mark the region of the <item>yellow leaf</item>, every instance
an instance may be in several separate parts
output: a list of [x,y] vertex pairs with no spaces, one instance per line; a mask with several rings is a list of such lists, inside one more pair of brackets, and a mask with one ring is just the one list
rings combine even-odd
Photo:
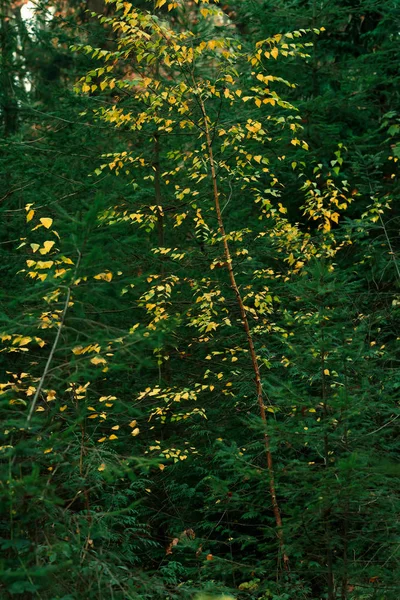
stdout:
[[63,275],[66,271],[66,269],[56,269],[54,277],[59,277]]
[[330,375],[330,373],[329,369],[324,369],[324,375]]
[[35,252],[39,249],[40,245],[35,243],[31,243],[30,246],[32,248],[33,252]]
[[98,467],[98,471],[104,471],[106,467],[105,463],[103,463]]
[[109,282],[111,281],[113,276],[111,272],[106,272],[104,273],[100,273],[94,276],[94,279],[107,281]]
[[258,156],[254,156],[253,159],[258,163],[260,163],[262,159],[262,156],[260,155],[256,155]]
[[100,83],[100,87],[103,92],[104,90],[107,86],[107,81],[104,81],[104,80]]
[[339,213],[332,213],[331,216],[331,220],[336,223],[338,223],[339,217],[340,217]]
[[113,434],[109,436],[109,439],[112,440],[118,439],[119,438],[115,435]]
[[116,400],[117,398],[114,396],[103,396],[99,398],[99,400],[100,402]]
[[85,93],[90,91],[90,87],[86,82],[82,87],[82,91]]
[[49,449],[44,450],[44,454],[47,454],[52,452],[53,450],[53,448],[49,448]]
[[114,430],[119,430],[120,426],[118,425],[113,426],[111,429]]
[[39,253],[43,255],[48,253],[51,250],[55,243],[54,241],[45,241],[42,248],[40,248]]
[[97,365],[101,364],[105,364],[108,362],[103,358],[98,356],[94,356],[90,361],[92,364]]
[[27,213],[26,220],[27,222],[31,221],[35,213],[36,212],[32,209]]
[[105,437],[101,437],[103,438],[98,439],[99,444],[100,443],[104,442],[107,438]]
[[40,218],[40,221],[45,228],[48,229],[50,228],[53,222],[53,219],[51,218]]
[[138,421],[134,420],[129,423],[129,427],[134,428],[136,426],[137,422]]
[[39,269],[48,269],[52,267],[54,263],[53,261],[37,261],[36,266]]
[[160,470],[163,471],[165,469],[165,465],[164,464],[160,464],[158,465]]
[[262,101],[261,100],[257,98],[255,101],[255,104],[258,106],[256,107],[261,107],[262,103]]
[[38,407],[35,412],[43,412],[45,411],[44,407]]
[[67,405],[63,405],[60,409],[59,408],[60,412],[64,412],[67,408]]
[[137,436],[140,432],[139,428],[136,427],[136,428],[132,430],[131,435],[133,436]]
[[271,52],[271,56],[275,59],[277,59],[279,52],[278,48],[276,47],[274,47]]

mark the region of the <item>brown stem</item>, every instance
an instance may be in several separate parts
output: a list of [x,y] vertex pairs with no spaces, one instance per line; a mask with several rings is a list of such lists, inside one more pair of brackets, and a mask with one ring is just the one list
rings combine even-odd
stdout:
[[[204,103],[201,97],[199,97],[199,103],[203,118],[206,138],[208,157],[210,166],[213,185],[213,194],[215,207],[220,233],[222,238],[227,269],[232,289],[234,291],[240,311],[243,327],[245,331],[255,378],[257,399],[261,418],[265,426],[267,422],[259,365],[249,324],[245,307],[243,301],[235,276],[232,264],[232,260],[221,211],[219,198],[218,183],[216,172],[209,125]],[[277,532],[280,548],[282,552],[285,570],[289,570],[289,559],[284,549],[284,540],[282,526],[282,520],[276,493],[273,460],[270,448],[270,439],[268,433],[264,432],[264,441],[269,477],[269,488],[273,511],[277,528]]]
[[[81,563],[84,562],[90,543],[90,535],[92,523],[90,503],[90,493],[87,487],[86,476],[84,472],[84,458],[86,454],[85,440],[86,434],[84,422],[80,421],[80,426],[81,435],[80,448],[79,471],[80,476],[84,481],[83,492],[87,517],[88,529],[84,549],[81,558]],[[75,390],[75,385],[72,383],[72,394],[75,401],[77,414],[79,410],[79,405],[78,396]]]
[[158,245],[163,248],[164,244],[164,218],[162,206],[161,202],[162,198],[161,195],[160,172],[160,150],[159,135],[157,131],[154,135],[155,144],[154,142],[154,159],[153,163],[154,175],[154,187],[155,199],[157,207],[157,216],[158,238]]
[[[341,600],[347,600],[348,594],[348,552],[349,530],[349,512],[350,508],[349,501],[349,496],[347,490],[345,492],[345,499],[343,523],[343,570],[342,579]],[[347,412],[349,407],[348,386],[348,377],[346,360],[344,360],[345,395],[346,404],[343,412],[345,432],[344,433],[344,445],[347,452],[349,452],[348,435],[348,423]],[[343,339],[343,347],[345,347],[345,343]]]
[[[326,557],[327,563],[327,574],[328,600],[335,600],[335,590],[333,568],[333,558],[331,545],[332,541],[330,520],[331,506],[330,500],[328,497],[328,505],[324,512],[324,519],[325,535],[327,547],[327,553]],[[328,415],[327,394],[325,373],[326,367],[325,358],[324,335],[323,322],[321,335],[322,339],[321,362],[322,389],[323,411],[326,429],[326,422]],[[324,439],[324,454],[325,468],[329,469],[329,441],[327,432],[325,428]]]
[[[154,175],[154,186],[155,200],[157,208],[158,243],[159,247],[164,247],[164,216],[162,204],[161,183],[160,154],[160,138],[159,133],[156,129],[154,136],[154,159],[153,163]],[[155,64],[155,77],[159,79],[160,62],[158,59]],[[162,261],[161,271],[161,275],[164,276],[164,265]]]
[[[153,161],[154,179],[154,191],[155,201],[157,208],[157,219],[158,241],[158,247],[165,247],[164,222],[164,212],[162,204],[161,181],[160,152],[160,137],[157,130],[154,135],[154,148],[153,153],[154,157]],[[159,365],[159,380],[160,384],[162,376],[168,383],[170,380],[170,372],[169,361],[165,361]],[[160,274],[163,279],[165,275],[165,256],[160,255],[161,263]]]

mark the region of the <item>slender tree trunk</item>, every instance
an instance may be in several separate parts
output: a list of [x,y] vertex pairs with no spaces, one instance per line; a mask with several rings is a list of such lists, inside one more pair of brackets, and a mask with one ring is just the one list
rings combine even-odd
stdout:
[[[349,512],[350,508],[348,491],[346,489],[345,494],[344,514],[343,523],[343,564],[342,583],[341,592],[341,600],[347,600],[348,594],[348,549],[349,527]],[[348,384],[348,378],[346,360],[344,360],[345,390],[345,394],[346,404],[343,415],[345,428],[344,435],[344,445],[347,452],[349,453],[348,435],[348,418],[347,414],[349,407]],[[343,339],[343,347],[345,347],[345,342]]]
[[[328,590],[328,600],[335,600],[335,592],[333,568],[332,539],[330,519],[331,507],[330,499],[328,494],[328,500],[326,508],[324,511],[324,522],[326,546],[327,585]],[[324,325],[322,322],[322,330],[321,335],[322,339],[321,358],[322,395],[324,419],[325,428],[328,415],[326,380],[325,372],[326,368],[325,359],[324,330]],[[324,454],[325,468],[329,469],[329,441],[327,432],[325,430],[324,437]]]
[[163,248],[164,245],[164,215],[162,205],[161,187],[160,180],[161,180],[160,173],[160,148],[159,135],[157,131],[154,136],[154,159],[153,163],[154,175],[154,185],[155,199],[157,207],[157,218],[158,240],[158,245]]
[[[158,131],[154,134],[153,164],[154,176],[154,191],[155,201],[157,208],[157,221],[158,243],[159,247],[165,247],[164,216],[162,203],[161,182],[160,151],[160,139]],[[164,360],[164,362],[160,356],[159,361],[159,384],[163,378],[165,381],[170,382],[171,377],[169,364],[169,360]],[[160,274],[163,279],[165,275],[165,255],[159,255],[161,261]]]
[[[267,422],[259,365],[249,324],[247,314],[243,301],[235,276],[232,264],[232,260],[221,211],[219,197],[218,183],[212,146],[212,141],[207,114],[204,103],[201,97],[199,99],[204,125],[206,137],[207,150],[210,167],[213,186],[213,194],[216,213],[220,232],[223,242],[226,266],[230,281],[231,286],[235,294],[247,340],[253,369],[255,377],[257,400],[262,421],[266,426]],[[270,448],[270,440],[269,435],[265,432],[264,440],[269,477],[269,489],[276,526],[279,543],[283,558],[285,570],[289,570],[289,559],[284,548],[284,541],[281,516],[276,493],[274,468],[272,454]]]

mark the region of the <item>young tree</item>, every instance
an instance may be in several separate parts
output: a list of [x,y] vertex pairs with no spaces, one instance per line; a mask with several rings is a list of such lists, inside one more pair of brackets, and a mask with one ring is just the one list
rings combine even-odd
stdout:
[[[13,199],[5,210],[11,222],[14,259],[3,271],[19,292],[3,301],[6,308],[2,331],[5,371],[1,384],[3,497],[2,522],[4,558],[2,577],[4,593],[47,598],[159,598],[229,593],[244,599],[394,599],[396,595],[396,438],[396,336],[392,333],[398,308],[396,251],[388,224],[393,187],[371,187],[368,200],[358,182],[348,177],[354,154],[336,140],[321,156],[293,101],[303,93],[286,73],[300,79],[314,59],[315,46],[329,34],[316,27],[259,35],[255,19],[240,26],[240,13],[214,3],[157,1],[153,11],[148,3],[109,2],[98,20],[105,33],[93,35],[87,27],[71,43],[81,52],[67,64],[85,73],[71,95],[72,70],[61,70],[56,78],[62,114],[54,103],[38,129],[25,124],[38,157],[12,161],[23,174],[40,165],[41,198],[36,187]],[[396,136],[394,114],[383,123],[382,138]],[[48,105],[38,70],[36,98]],[[392,140],[391,163],[395,165],[396,147]]]

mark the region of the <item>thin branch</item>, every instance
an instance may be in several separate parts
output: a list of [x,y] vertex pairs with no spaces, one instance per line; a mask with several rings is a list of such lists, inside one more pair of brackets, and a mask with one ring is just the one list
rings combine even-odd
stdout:
[[397,419],[400,415],[399,414],[394,417],[394,418],[383,425],[377,429],[373,431],[366,434],[365,435],[367,436],[372,435],[380,431],[392,423],[397,420]]
[[[40,394],[42,389],[56,350],[64,324],[66,315],[68,309],[71,293],[71,285],[68,288],[63,310],[60,321],[56,336],[46,363],[42,376],[40,380],[31,404],[26,423],[26,426],[29,426],[31,420]],[[78,249],[78,258],[72,281],[74,281],[78,270],[81,258],[81,254]]]
[[[224,247],[225,261],[231,285],[236,297],[241,316],[243,327],[245,331],[255,378],[257,399],[261,418],[265,426],[267,425],[267,420],[264,402],[264,392],[263,392],[259,365],[256,353],[252,334],[250,328],[248,318],[239,287],[237,283],[232,264],[232,259],[225,229],[220,205],[218,184],[212,145],[212,141],[209,124],[204,102],[200,94],[198,100],[203,119],[206,138],[207,148],[213,186],[213,192],[215,208],[218,221],[219,229]],[[269,436],[266,431],[264,434],[264,441],[269,477],[269,489],[276,526],[280,549],[282,553],[285,571],[289,571],[289,558],[285,550],[281,515],[276,492],[275,481],[275,476]]]

